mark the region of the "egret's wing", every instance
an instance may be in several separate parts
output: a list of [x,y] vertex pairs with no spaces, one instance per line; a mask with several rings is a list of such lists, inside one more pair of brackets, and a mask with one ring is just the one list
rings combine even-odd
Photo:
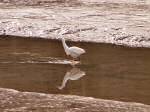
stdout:
[[81,54],[85,53],[85,50],[81,48],[73,46],[74,47],[70,47],[69,50],[69,51],[74,53]]

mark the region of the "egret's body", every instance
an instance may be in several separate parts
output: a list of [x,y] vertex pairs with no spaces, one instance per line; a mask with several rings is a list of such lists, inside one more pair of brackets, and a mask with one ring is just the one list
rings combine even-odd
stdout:
[[74,46],[71,47],[67,46],[67,45],[64,38],[62,38],[62,43],[66,54],[71,56],[71,58],[72,56],[74,60],[75,59],[79,57],[81,55],[85,53],[85,50],[81,48]]

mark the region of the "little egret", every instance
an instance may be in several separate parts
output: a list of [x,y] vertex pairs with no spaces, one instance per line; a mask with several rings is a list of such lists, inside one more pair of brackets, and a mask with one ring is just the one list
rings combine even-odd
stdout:
[[74,46],[71,47],[67,46],[67,45],[64,38],[62,36],[61,40],[62,38],[62,43],[66,54],[69,55],[74,59],[76,59],[81,55],[85,53],[85,50],[81,48]]
[[63,47],[65,51],[66,55],[70,55],[73,59],[74,61],[76,59],[81,55],[85,53],[85,50],[81,48],[74,46],[71,47],[67,46],[66,42],[65,41],[65,40],[62,35],[67,33],[68,31],[68,30],[64,28],[65,29],[62,28],[59,34],[61,38]]

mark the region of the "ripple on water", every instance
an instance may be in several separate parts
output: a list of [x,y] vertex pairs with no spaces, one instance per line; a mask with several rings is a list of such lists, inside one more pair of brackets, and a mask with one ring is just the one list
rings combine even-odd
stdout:
[[[39,56],[41,55],[37,53],[25,52],[12,52],[14,53],[9,53],[19,58],[19,60],[15,59],[17,60],[11,61],[2,61],[0,62],[1,64],[14,63],[25,63],[40,64],[44,63],[49,64],[68,64],[73,65],[80,64],[80,62],[78,61],[71,60],[59,58],[51,57],[45,57]],[[24,56],[26,56],[26,59],[24,59]],[[25,61],[22,61],[23,60]]]

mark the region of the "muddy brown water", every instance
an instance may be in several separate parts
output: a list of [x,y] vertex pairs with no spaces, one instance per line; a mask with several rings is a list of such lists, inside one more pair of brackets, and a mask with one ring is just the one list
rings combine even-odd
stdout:
[[106,99],[135,102],[139,102],[147,104],[150,104],[150,49],[144,48],[131,48],[106,44],[79,43],[74,43],[66,42],[70,45],[75,45],[80,47],[85,48],[87,53],[81,57],[81,64],[76,65],[76,67],[72,67],[70,64],[70,60],[65,54],[60,41],[55,41],[44,39],[18,38],[20,37],[2,37],[1,35],[0,40],[0,87],[16,89],[22,91],[27,91],[48,93],[55,94],[61,94],[78,95]]

